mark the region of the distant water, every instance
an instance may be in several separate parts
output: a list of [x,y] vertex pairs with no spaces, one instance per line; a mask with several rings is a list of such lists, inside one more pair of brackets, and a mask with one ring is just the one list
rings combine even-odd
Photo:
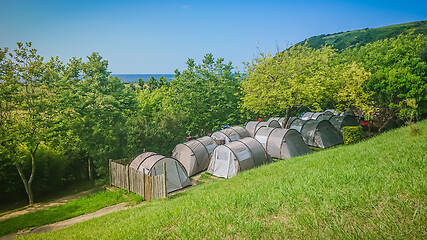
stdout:
[[110,74],[113,76],[120,78],[121,80],[122,81],[126,83],[137,83],[139,78],[140,78],[145,82],[149,80],[152,75],[155,79],[159,80],[161,76],[165,77],[168,81],[171,81],[173,79],[174,75],[172,74]]

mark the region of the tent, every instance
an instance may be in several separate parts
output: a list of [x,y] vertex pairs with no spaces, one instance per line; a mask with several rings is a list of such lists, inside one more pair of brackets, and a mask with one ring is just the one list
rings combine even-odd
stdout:
[[341,134],[342,132],[343,127],[348,126],[358,126],[360,125],[357,121],[356,117],[355,117],[351,115],[346,115],[344,116],[334,116],[329,119],[329,120],[336,129],[340,131]]
[[189,179],[186,171],[184,167],[180,162],[173,158],[163,156],[153,152],[145,152],[136,157],[130,164],[130,167],[142,172],[150,176],[155,176],[160,175],[164,173],[163,164],[165,162],[167,171],[166,175],[167,181],[167,192],[169,193],[183,188],[192,184]]
[[340,116],[345,116],[350,115],[351,116],[355,116],[355,114],[353,110],[349,109],[350,110],[347,110],[341,113]]
[[316,113],[312,112],[306,112],[306,114],[305,112],[301,118],[303,119],[307,119],[305,120],[311,119],[311,117]]
[[286,159],[306,154],[312,153],[312,151],[303,140],[300,133],[294,129],[273,128],[265,127],[260,127],[256,133],[255,139],[256,139],[261,143],[268,154],[275,158],[282,159]]
[[[198,173],[204,171],[208,167],[210,154],[216,146],[215,141],[210,137],[206,136],[201,140],[197,139],[180,144],[176,145],[172,152],[172,157],[176,159],[183,165],[187,172],[188,176],[192,176]],[[205,143],[208,143],[206,147]]]
[[294,129],[298,131],[299,132],[301,132],[301,129],[303,125],[304,125],[307,120],[303,120],[298,118],[293,118],[295,119],[291,119],[293,120],[289,122],[289,129]]
[[211,136],[217,143],[221,140],[224,140],[224,143],[228,143],[234,141],[250,136],[249,132],[244,128],[240,126],[233,126],[235,127],[226,128],[219,131],[213,133]]
[[321,148],[325,148],[344,143],[341,135],[339,132],[329,121],[325,120],[317,121],[319,120],[308,120],[304,122],[301,128],[300,133],[307,145]]
[[268,163],[272,161],[270,156],[266,153],[262,145],[255,139],[251,137],[247,137],[227,144],[218,146],[212,153],[211,160],[207,172],[219,177],[228,178],[235,176],[238,172],[253,168],[260,165]]
[[251,137],[254,137],[256,132],[259,128],[264,126],[267,127],[280,128],[281,126],[277,120],[272,119],[271,121],[265,122],[251,121],[247,123],[245,127],[246,129],[249,133]]
[[[315,120],[320,120],[318,121],[323,120],[329,120],[334,116],[336,115],[330,114],[324,114],[320,116]],[[328,113],[330,113],[329,111]]]
[[287,118],[285,117],[274,117],[270,118],[267,122],[269,123],[273,121],[277,121],[282,128],[283,126],[283,121]]
[[290,126],[295,119],[300,119],[297,117],[290,117],[287,122],[284,128],[286,128],[286,129],[290,128]]
[[217,145],[215,141],[212,137],[208,136],[206,136],[196,139],[197,140],[201,142],[206,148],[209,154],[210,155],[213,151]]

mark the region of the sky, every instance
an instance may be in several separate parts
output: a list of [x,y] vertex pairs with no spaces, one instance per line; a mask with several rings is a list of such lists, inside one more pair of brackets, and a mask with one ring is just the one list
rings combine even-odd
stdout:
[[0,0],[0,48],[7,47],[14,50],[17,42],[32,42],[38,53],[46,58],[57,56],[65,63],[73,57],[86,59],[92,52],[99,52],[101,56],[109,62],[108,70],[114,74],[171,74],[176,69],[181,70],[185,69],[188,58],[196,59],[197,64],[201,62],[205,54],[212,53],[215,58],[224,58],[226,62],[231,61],[238,71],[244,72],[244,62],[249,62],[261,52],[275,53],[312,36],[366,28],[372,28],[414,21],[427,20],[427,1],[418,1],[408,0],[402,1],[384,0],[372,1],[364,0],[338,1],[326,0],[320,1],[308,0],[302,1],[244,0],[240,1],[206,0],[182,1],[80,0]]

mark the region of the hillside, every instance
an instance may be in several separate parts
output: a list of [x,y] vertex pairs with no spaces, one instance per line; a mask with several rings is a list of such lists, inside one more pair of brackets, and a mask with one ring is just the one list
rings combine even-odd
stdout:
[[[410,135],[410,129],[405,127],[391,131],[355,145],[342,146],[308,155],[278,162],[240,173],[232,179],[211,181],[189,190],[175,195],[166,200],[155,200],[139,207],[111,214],[79,224],[59,231],[41,235],[28,235],[25,239],[156,239],[172,238],[185,239],[224,238],[229,239],[320,238],[351,239],[358,238],[394,238],[398,239],[405,238],[423,239],[426,235],[427,218],[425,212],[427,200],[426,174],[427,176],[427,120],[417,124],[422,134],[415,136]],[[206,175],[201,175],[205,180],[210,178]]]
[[427,20],[423,20],[425,21],[420,21],[375,28],[370,29],[368,28],[357,30],[352,31],[342,32],[331,34],[324,34],[316,36],[311,37],[307,39],[296,44],[297,45],[303,44],[307,41],[308,46],[315,48],[319,48],[323,45],[333,45],[335,49],[341,50],[347,48],[347,47],[356,45],[358,43],[362,45],[382,39],[395,37],[402,33],[407,33],[410,29],[414,29],[414,33],[419,34],[423,34],[427,35]]

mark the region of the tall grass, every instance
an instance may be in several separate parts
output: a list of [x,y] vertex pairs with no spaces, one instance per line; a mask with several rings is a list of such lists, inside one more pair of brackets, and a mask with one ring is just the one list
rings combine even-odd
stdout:
[[33,239],[154,239],[172,238],[187,239],[224,238],[228,239],[243,238],[255,239],[294,238],[302,239],[311,238],[333,238],[337,239],[358,238],[407,238],[426,239],[427,166],[427,120],[418,124],[420,135],[412,136],[408,127],[401,128],[381,135],[367,141],[348,146],[343,146],[305,156],[277,162],[244,172],[231,179],[208,182],[187,191],[175,195],[166,200],[155,200],[136,208],[118,212],[85,222],[59,231],[41,235],[29,235],[24,238]]

